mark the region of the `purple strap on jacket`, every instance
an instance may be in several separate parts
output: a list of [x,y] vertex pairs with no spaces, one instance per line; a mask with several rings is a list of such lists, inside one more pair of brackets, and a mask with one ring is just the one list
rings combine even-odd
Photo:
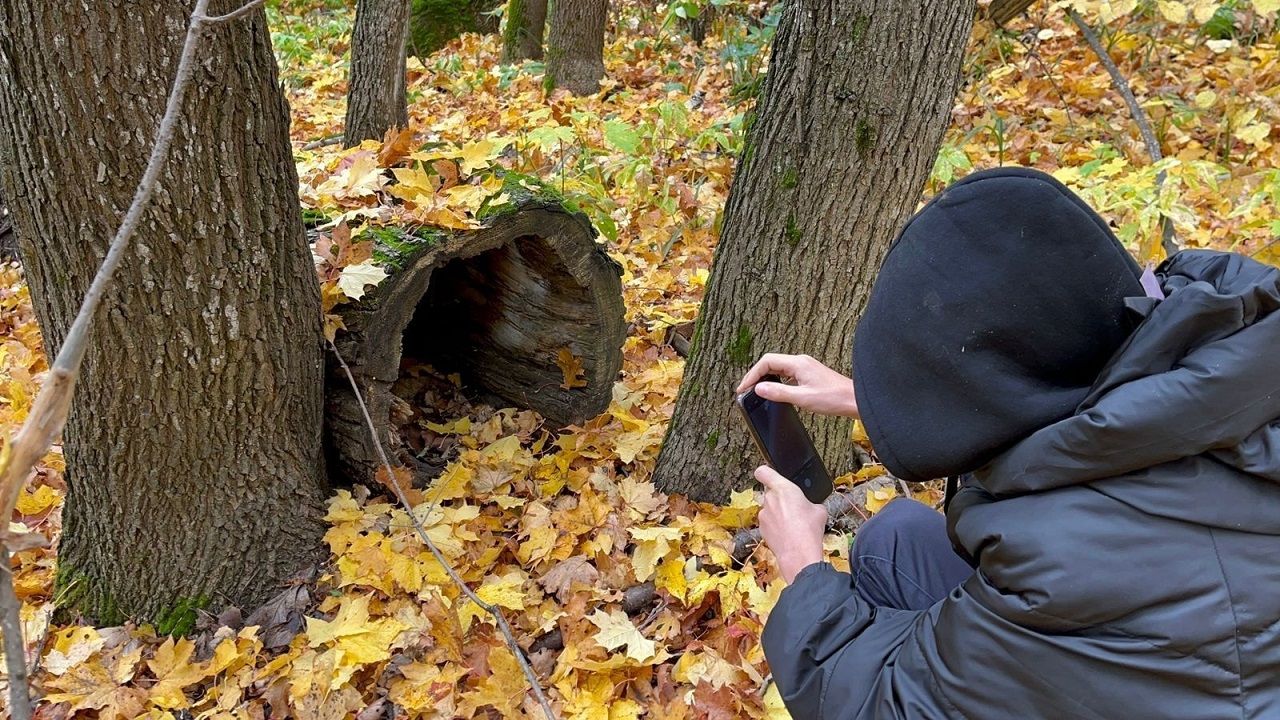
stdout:
[[1162,300],[1166,297],[1156,276],[1152,265],[1148,264],[1146,268],[1139,278],[1140,283],[1144,289],[1146,296],[1158,300]]

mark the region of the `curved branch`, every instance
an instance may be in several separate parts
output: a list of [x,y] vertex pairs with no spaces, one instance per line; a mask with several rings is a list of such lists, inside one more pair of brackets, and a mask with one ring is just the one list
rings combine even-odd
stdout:
[[[1114,88],[1123,98],[1133,119],[1137,125],[1147,151],[1153,164],[1160,162],[1163,158],[1159,143],[1145,112],[1137,100],[1128,82],[1106,50],[1094,29],[1072,8],[1068,8],[1068,15],[1084,37],[1086,41],[1110,76]],[[1179,250],[1171,219],[1162,213],[1161,218],[1162,245],[1167,255],[1172,255]],[[1162,169],[1156,176],[1156,186],[1157,196],[1168,174]]]

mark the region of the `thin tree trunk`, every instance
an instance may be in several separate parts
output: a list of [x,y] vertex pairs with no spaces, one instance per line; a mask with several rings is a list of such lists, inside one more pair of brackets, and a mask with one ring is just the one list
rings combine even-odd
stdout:
[[[854,327],[887,246],[919,198],[951,110],[974,9],[972,1],[926,3],[861,0],[794,0],[786,6],[775,42],[766,84],[728,200],[724,225],[675,411],[654,476],[666,492],[684,492],[697,499],[720,500],[750,483],[750,469],[761,461],[732,405],[734,387],[749,366],[764,352],[805,353],[847,373]],[[808,418],[813,438],[833,474],[846,471],[853,465],[848,420]]]
[[504,33],[503,63],[514,63],[529,59],[541,59],[543,55],[543,38],[545,30],[547,10],[547,0],[508,0],[507,7],[506,27]]
[[[318,288],[302,228],[288,134],[288,110],[281,93],[262,9],[206,33],[170,159],[93,331],[65,434],[68,490],[59,558],[59,592],[66,605],[104,624],[130,617],[158,621],[163,631],[183,631],[202,605],[256,606],[285,578],[318,559],[325,494],[320,439],[323,369]],[[0,58],[0,180],[16,220],[37,316],[51,354],[59,348],[145,165],[176,67],[192,2],[119,3],[109,0],[70,4],[0,0],[0,24],[7,32]],[[234,11],[240,0],[217,0],[210,13]]]
[[351,148],[366,139],[381,139],[389,128],[405,128],[408,123],[405,78],[406,43],[408,38],[410,6],[409,0],[359,0],[352,34],[350,72],[344,130],[344,145]]
[[552,4],[550,27],[546,53],[548,82],[554,87],[563,87],[578,96],[598,92],[600,79],[604,76],[603,52],[604,34],[608,11],[608,0],[557,0]]

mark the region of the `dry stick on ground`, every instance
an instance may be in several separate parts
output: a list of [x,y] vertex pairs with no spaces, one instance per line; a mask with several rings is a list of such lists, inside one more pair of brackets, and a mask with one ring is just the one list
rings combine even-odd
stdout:
[[[1138,127],[1147,151],[1153,164],[1160,162],[1163,158],[1159,143],[1144,110],[1140,106],[1128,82],[1112,59],[1095,31],[1080,15],[1076,10],[1069,8],[1068,15],[1079,30],[1110,76],[1114,88],[1121,95],[1129,109],[1131,115]],[[1179,250],[1171,219],[1162,213],[1161,220],[1162,245],[1166,255],[1172,255]],[[1157,196],[1165,180],[1167,173],[1162,169],[1157,175],[1155,184]]]
[[[86,349],[89,328],[155,189],[175,135],[183,100],[194,66],[196,48],[204,31],[211,25],[243,17],[261,4],[263,0],[253,0],[235,11],[219,16],[206,15],[209,0],[197,0],[191,16],[174,80],[147,165],[128,210],[86,295],[74,321],[25,422],[0,453],[0,517],[10,518],[19,494],[40,458],[44,456],[65,424],[73,390]],[[21,633],[20,605],[13,591],[8,559],[10,551],[6,548],[0,554],[3,564],[0,582],[0,625],[4,630],[4,644],[10,691],[9,709],[12,720],[30,720],[31,711],[24,643]]]
[[398,500],[405,510],[417,534],[451,579],[469,599],[492,617],[527,678],[538,702],[549,720],[556,720],[556,716],[548,701],[535,673],[517,642],[513,632],[499,608],[482,600],[457,573],[430,538],[404,493],[382,445],[376,426],[368,412],[363,396],[350,369],[334,343],[330,340],[329,347],[337,359],[351,386],[361,412],[372,435],[377,453]]
[[308,142],[301,147],[301,150],[307,151],[341,143],[344,136],[341,134],[336,134]]

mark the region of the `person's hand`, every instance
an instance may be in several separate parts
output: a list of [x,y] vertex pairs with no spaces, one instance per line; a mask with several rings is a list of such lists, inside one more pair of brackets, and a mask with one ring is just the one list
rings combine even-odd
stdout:
[[762,538],[775,555],[783,579],[790,585],[801,569],[824,560],[823,540],[828,514],[825,505],[810,503],[798,486],[768,466],[759,466],[753,476],[766,487],[761,503],[759,522]]
[[[788,403],[802,409],[824,415],[859,417],[853,381],[849,378],[827,367],[809,355],[792,355],[767,353],[747,372],[736,391],[740,393],[754,386],[756,394],[771,401]],[[775,382],[760,382],[761,378],[770,374],[793,380],[791,385]]]

